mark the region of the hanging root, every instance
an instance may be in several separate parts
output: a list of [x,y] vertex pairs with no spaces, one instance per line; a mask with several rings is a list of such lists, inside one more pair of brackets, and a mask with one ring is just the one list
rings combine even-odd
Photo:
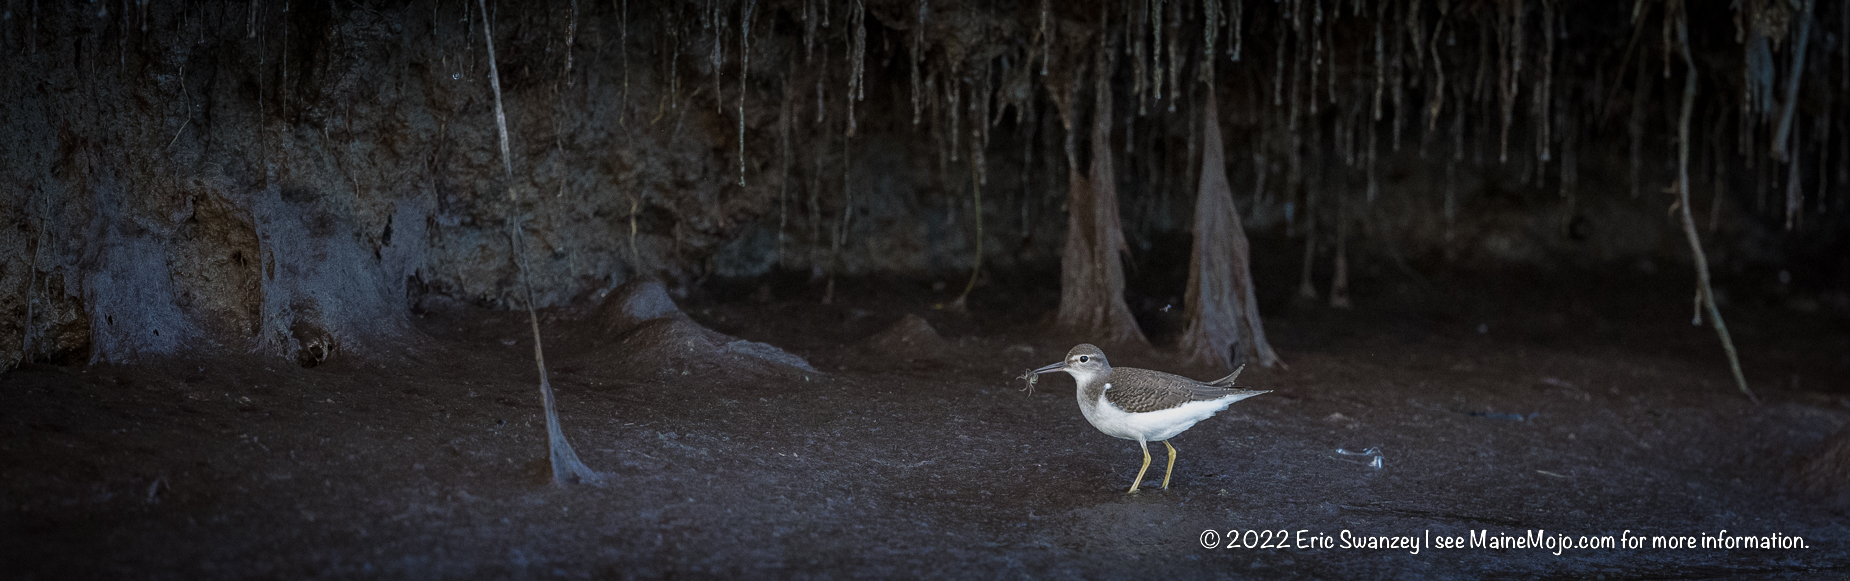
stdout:
[[[966,301],[976,284],[981,271],[983,259],[983,212],[982,189],[983,185],[979,176],[977,167],[981,162],[973,160],[972,167],[972,184],[976,238],[972,273],[969,280],[957,299],[950,304],[950,308],[957,311],[962,311],[967,308]],[[975,154],[979,160],[982,153],[980,147]]]
[[1778,160],[1784,162],[1788,160],[1788,136],[1791,131],[1794,114],[1797,108],[1797,101],[1800,82],[1804,68],[1806,48],[1810,34],[1810,24],[1815,0],[1804,0],[1799,19],[1799,34],[1793,49],[1792,67],[1787,81],[1786,94],[1777,131],[1772,143],[1774,157]]
[[634,193],[630,193],[629,197],[631,204],[630,214],[628,218],[629,224],[629,246],[632,258],[632,267],[639,270],[641,268],[641,264],[639,248],[637,244],[638,236],[638,229],[639,201]]
[[[845,136],[843,140],[842,161],[842,207],[831,247],[830,268],[822,304],[832,304],[834,294],[836,274],[843,267],[842,252],[846,244],[853,217],[853,188],[850,182],[851,176],[851,153],[853,149],[853,136]],[[850,93],[847,97],[851,102],[853,97]]]
[[865,12],[864,2],[857,0],[850,18],[852,33],[851,73],[845,99],[847,107],[847,126],[846,135],[851,138],[857,133],[857,123],[854,112],[855,102],[865,98],[864,64],[866,49],[866,27],[864,22]]
[[1222,18],[1218,11],[1219,1],[1209,1],[1202,4],[1204,16],[1204,22],[1203,26],[1204,38],[1202,55],[1197,65],[1199,73],[1198,78],[1203,82],[1211,86],[1214,82],[1213,66],[1216,46]]
[[755,10],[756,0],[749,0],[743,5],[740,24],[741,38],[741,70],[739,76],[739,93],[737,105],[738,119],[738,155],[739,169],[738,186],[746,187],[745,116],[745,105],[747,85],[750,63],[749,34],[752,17]]
[[1435,80],[1433,85],[1429,88],[1430,99],[1428,109],[1428,133],[1435,131],[1438,118],[1443,108],[1446,89],[1446,79],[1442,61],[1439,50],[1439,41],[1444,30],[1445,20],[1449,10],[1449,1],[1441,0],[1439,5],[1440,13],[1430,42],[1431,46],[1429,50],[1431,57]]
[[1233,36],[1233,41],[1229,50],[1229,54],[1231,62],[1240,62],[1243,45],[1243,8],[1244,0],[1234,0],[1232,4],[1230,26]]
[[1552,94],[1552,69],[1555,46],[1555,21],[1553,0],[1543,0],[1543,31],[1545,39],[1544,55],[1540,64],[1542,78],[1539,88],[1535,94],[1535,103],[1537,134],[1536,146],[1539,164],[1545,164],[1551,159],[1550,146],[1550,130],[1551,126],[1549,117]]
[[925,26],[928,7],[926,0],[919,0],[917,12],[917,20],[911,40],[910,55],[911,62],[910,73],[911,86],[912,90],[911,101],[913,111],[912,124],[915,128],[921,123],[921,65],[923,44],[925,40]]
[[1498,28],[1503,31],[1503,43],[1498,46],[1504,58],[1500,64],[1500,99],[1502,115],[1502,128],[1499,151],[1499,162],[1506,162],[1508,158],[1508,138],[1513,119],[1521,75],[1524,40],[1523,18],[1524,0],[1502,0],[1499,5],[1502,12]]
[[973,90],[971,107],[974,109],[972,135],[971,173],[976,240],[971,277],[957,299],[949,306],[954,310],[961,311],[967,309],[966,300],[976,285],[983,263],[984,225],[982,191],[986,183],[986,150],[988,138],[989,106],[995,92],[987,64],[983,76],[984,94],[979,97]]
[[562,74],[565,78],[567,87],[573,86],[573,80],[571,76],[571,72],[573,65],[572,49],[575,39],[577,24],[578,7],[577,0],[570,0],[571,13],[566,31],[564,68]]
[[[1786,197],[1784,211],[1784,229],[1789,232],[1799,227],[1803,196],[1800,170],[1802,165],[1796,157],[1787,161],[1788,172]],[[1799,139],[1798,131],[1795,130],[1790,138],[1794,143],[1795,150]]]
[[1375,28],[1373,37],[1375,72],[1375,80],[1373,97],[1372,120],[1377,121],[1382,120],[1382,102],[1383,92],[1386,82],[1385,53],[1382,23],[1386,18],[1387,2],[1383,2],[1378,10],[1377,17],[1374,22]]
[[1154,0],[1150,5],[1149,22],[1151,26],[1152,41],[1151,50],[1153,57],[1152,64],[1153,82],[1152,87],[1157,101],[1162,99],[1162,88],[1165,70],[1162,64],[1163,0]]
[[1180,32],[1181,5],[1179,1],[1171,5],[1172,15],[1168,46],[1169,70],[1169,83],[1170,101],[1168,107],[1169,112],[1176,112],[1176,103],[1180,98],[1179,85],[1181,53],[1178,47]]
[[1676,31],[1687,70],[1678,129],[1678,208],[1685,235],[1691,247],[1698,274],[1700,293],[1715,328],[1726,352],[1733,376],[1740,391],[1756,404],[1760,401],[1747,384],[1743,375],[1736,350],[1715,301],[1708,264],[1698,236],[1691,210],[1688,165],[1690,132],[1689,125],[1697,83],[1697,70],[1689,49],[1686,13],[1681,11],[1677,14]]
[[781,174],[779,196],[779,224],[778,228],[776,262],[780,268],[784,266],[784,255],[788,223],[789,189],[792,165],[791,136],[793,91],[791,89],[793,75],[787,72],[783,85],[783,96],[779,120],[779,145],[781,161]]
[[[622,102],[628,104],[630,66],[627,55],[628,5],[628,0],[623,0],[620,11],[620,41],[620,57],[622,64]],[[619,115],[618,120],[621,125],[624,115]]]
[[[1149,96],[1145,86],[1149,75],[1149,67],[1147,63],[1146,36],[1142,24],[1148,15],[1146,10],[1139,9],[1137,1],[1128,2],[1131,13],[1126,19],[1126,41],[1132,45],[1132,58],[1133,77],[1132,90],[1138,101],[1137,115],[1141,116],[1146,115]],[[1136,31],[1136,37],[1132,38],[1131,31]]]
[[1399,151],[1400,147],[1402,129],[1404,125],[1406,109],[1404,105],[1405,67],[1405,35],[1395,33],[1392,55],[1389,62],[1390,70],[1390,82],[1391,100],[1393,104],[1394,114],[1392,121],[1392,151]]
[[21,353],[18,362],[22,364],[28,362],[31,356],[31,347],[34,337],[33,321],[34,317],[33,291],[37,284],[37,259],[45,244],[44,240],[47,229],[51,196],[46,191],[44,209],[40,216],[40,225],[38,234],[35,238],[35,243],[30,261],[28,270],[29,274],[27,289],[24,297],[26,305],[26,313],[21,338]]
[[1043,46],[1041,75],[1046,77],[1049,73],[1048,64],[1052,57],[1052,39],[1049,27],[1049,0],[1042,0],[1040,13],[1039,32],[1040,40]]
[[490,70],[491,87],[494,93],[499,142],[509,200],[509,223],[511,244],[526,294],[526,307],[534,340],[534,355],[539,374],[548,435],[549,456],[553,471],[553,484],[582,483],[595,483],[601,480],[602,475],[590,469],[579,460],[563,433],[556,409],[554,394],[547,377],[539,326],[534,308],[534,296],[525,259],[521,233],[514,210],[518,203],[514,190],[506,115],[503,107],[491,29],[484,0],[478,0],[478,6],[482,11],[484,32]]
[[1332,308],[1347,309],[1353,308],[1348,292],[1348,274],[1346,246],[1348,219],[1346,212],[1346,196],[1339,196],[1337,213],[1337,241],[1333,263],[1333,271],[1329,296],[1329,304]]

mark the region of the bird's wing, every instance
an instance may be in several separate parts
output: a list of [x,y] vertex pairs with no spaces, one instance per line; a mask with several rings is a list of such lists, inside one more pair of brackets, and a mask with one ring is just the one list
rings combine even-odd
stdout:
[[1241,399],[1269,392],[1233,388],[1203,383],[1177,375],[1135,368],[1114,368],[1107,381],[1112,386],[1105,391],[1105,397],[1110,403],[1127,412],[1142,413],[1158,411],[1173,408],[1190,402],[1215,400],[1230,396],[1237,396]]
[[1199,401],[1197,395],[1199,383],[1186,378],[1170,374],[1135,368],[1114,368],[1106,381],[1111,385],[1104,394],[1109,402],[1126,412],[1137,413],[1153,412],[1176,407],[1192,401]]

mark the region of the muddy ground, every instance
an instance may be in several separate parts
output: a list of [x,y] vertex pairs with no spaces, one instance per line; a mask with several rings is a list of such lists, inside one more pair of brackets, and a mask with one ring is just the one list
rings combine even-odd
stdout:
[[[1175,439],[1180,455],[1170,489],[1160,490],[1161,448],[1144,492],[1125,494],[1141,458],[1134,444],[1102,435],[1080,418],[1069,377],[1048,375],[1031,395],[1013,376],[1058,359],[1071,344],[1039,333],[1058,289],[1006,279],[978,288],[968,315],[933,309],[961,286],[934,291],[932,281],[842,280],[834,305],[820,305],[821,288],[798,278],[706,283],[678,302],[693,319],[719,332],[781,346],[820,370],[735,375],[693,359],[641,373],[615,365],[614,340],[579,322],[588,308],[541,314],[566,430],[585,462],[610,476],[605,486],[552,487],[525,318],[505,311],[434,311],[415,319],[424,339],[397,353],[349,353],[310,369],[267,358],[216,357],[137,366],[27,366],[0,376],[0,565],[10,578],[432,578],[733,576],[1230,577],[1405,578],[1552,577],[1657,578],[1840,578],[1850,574],[1850,527],[1842,510],[1795,488],[1793,471],[1850,419],[1850,324],[1770,295],[1734,292],[1728,320],[1764,405],[1752,405],[1734,389],[1712,331],[1689,326],[1688,273],[1608,270],[1483,272],[1362,282],[1350,312],[1264,295],[1268,330],[1290,369],[1248,369],[1242,383],[1276,392],[1242,402]],[[1561,534],[1572,535],[1801,535],[1809,549],[1421,549],[1203,549],[1204,529],[1371,535]],[[910,351],[873,337],[908,314],[922,315],[945,340]],[[1161,310],[1166,297],[1131,297],[1157,345],[1173,342],[1182,309]],[[1176,369],[1163,353],[1117,350],[1114,364]],[[1379,448],[1382,468],[1336,452]]]

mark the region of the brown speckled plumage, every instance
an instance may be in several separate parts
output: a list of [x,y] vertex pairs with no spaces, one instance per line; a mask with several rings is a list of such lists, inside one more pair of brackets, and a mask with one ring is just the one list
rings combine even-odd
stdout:
[[1206,383],[1173,374],[1136,368],[1112,368],[1105,381],[1090,387],[1089,397],[1097,398],[1097,390],[1102,390],[1108,402],[1127,412],[1136,413],[1152,412],[1176,407],[1192,401],[1209,401],[1232,395],[1256,395],[1268,392],[1234,388],[1231,384],[1231,377]]

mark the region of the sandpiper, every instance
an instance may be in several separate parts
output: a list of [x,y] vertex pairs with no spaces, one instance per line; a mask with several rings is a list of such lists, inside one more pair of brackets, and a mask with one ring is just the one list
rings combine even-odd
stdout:
[[1101,432],[1118,438],[1137,441],[1143,449],[1143,465],[1128,492],[1136,493],[1152,460],[1146,442],[1162,441],[1168,449],[1169,461],[1162,487],[1167,488],[1174,465],[1176,450],[1168,440],[1235,402],[1271,391],[1237,389],[1232,384],[1240,373],[1239,368],[1225,378],[1206,383],[1173,374],[1134,368],[1113,368],[1099,348],[1090,344],[1080,344],[1070,349],[1064,361],[1032,370],[1035,375],[1064,370],[1076,380],[1078,405],[1086,419]]

